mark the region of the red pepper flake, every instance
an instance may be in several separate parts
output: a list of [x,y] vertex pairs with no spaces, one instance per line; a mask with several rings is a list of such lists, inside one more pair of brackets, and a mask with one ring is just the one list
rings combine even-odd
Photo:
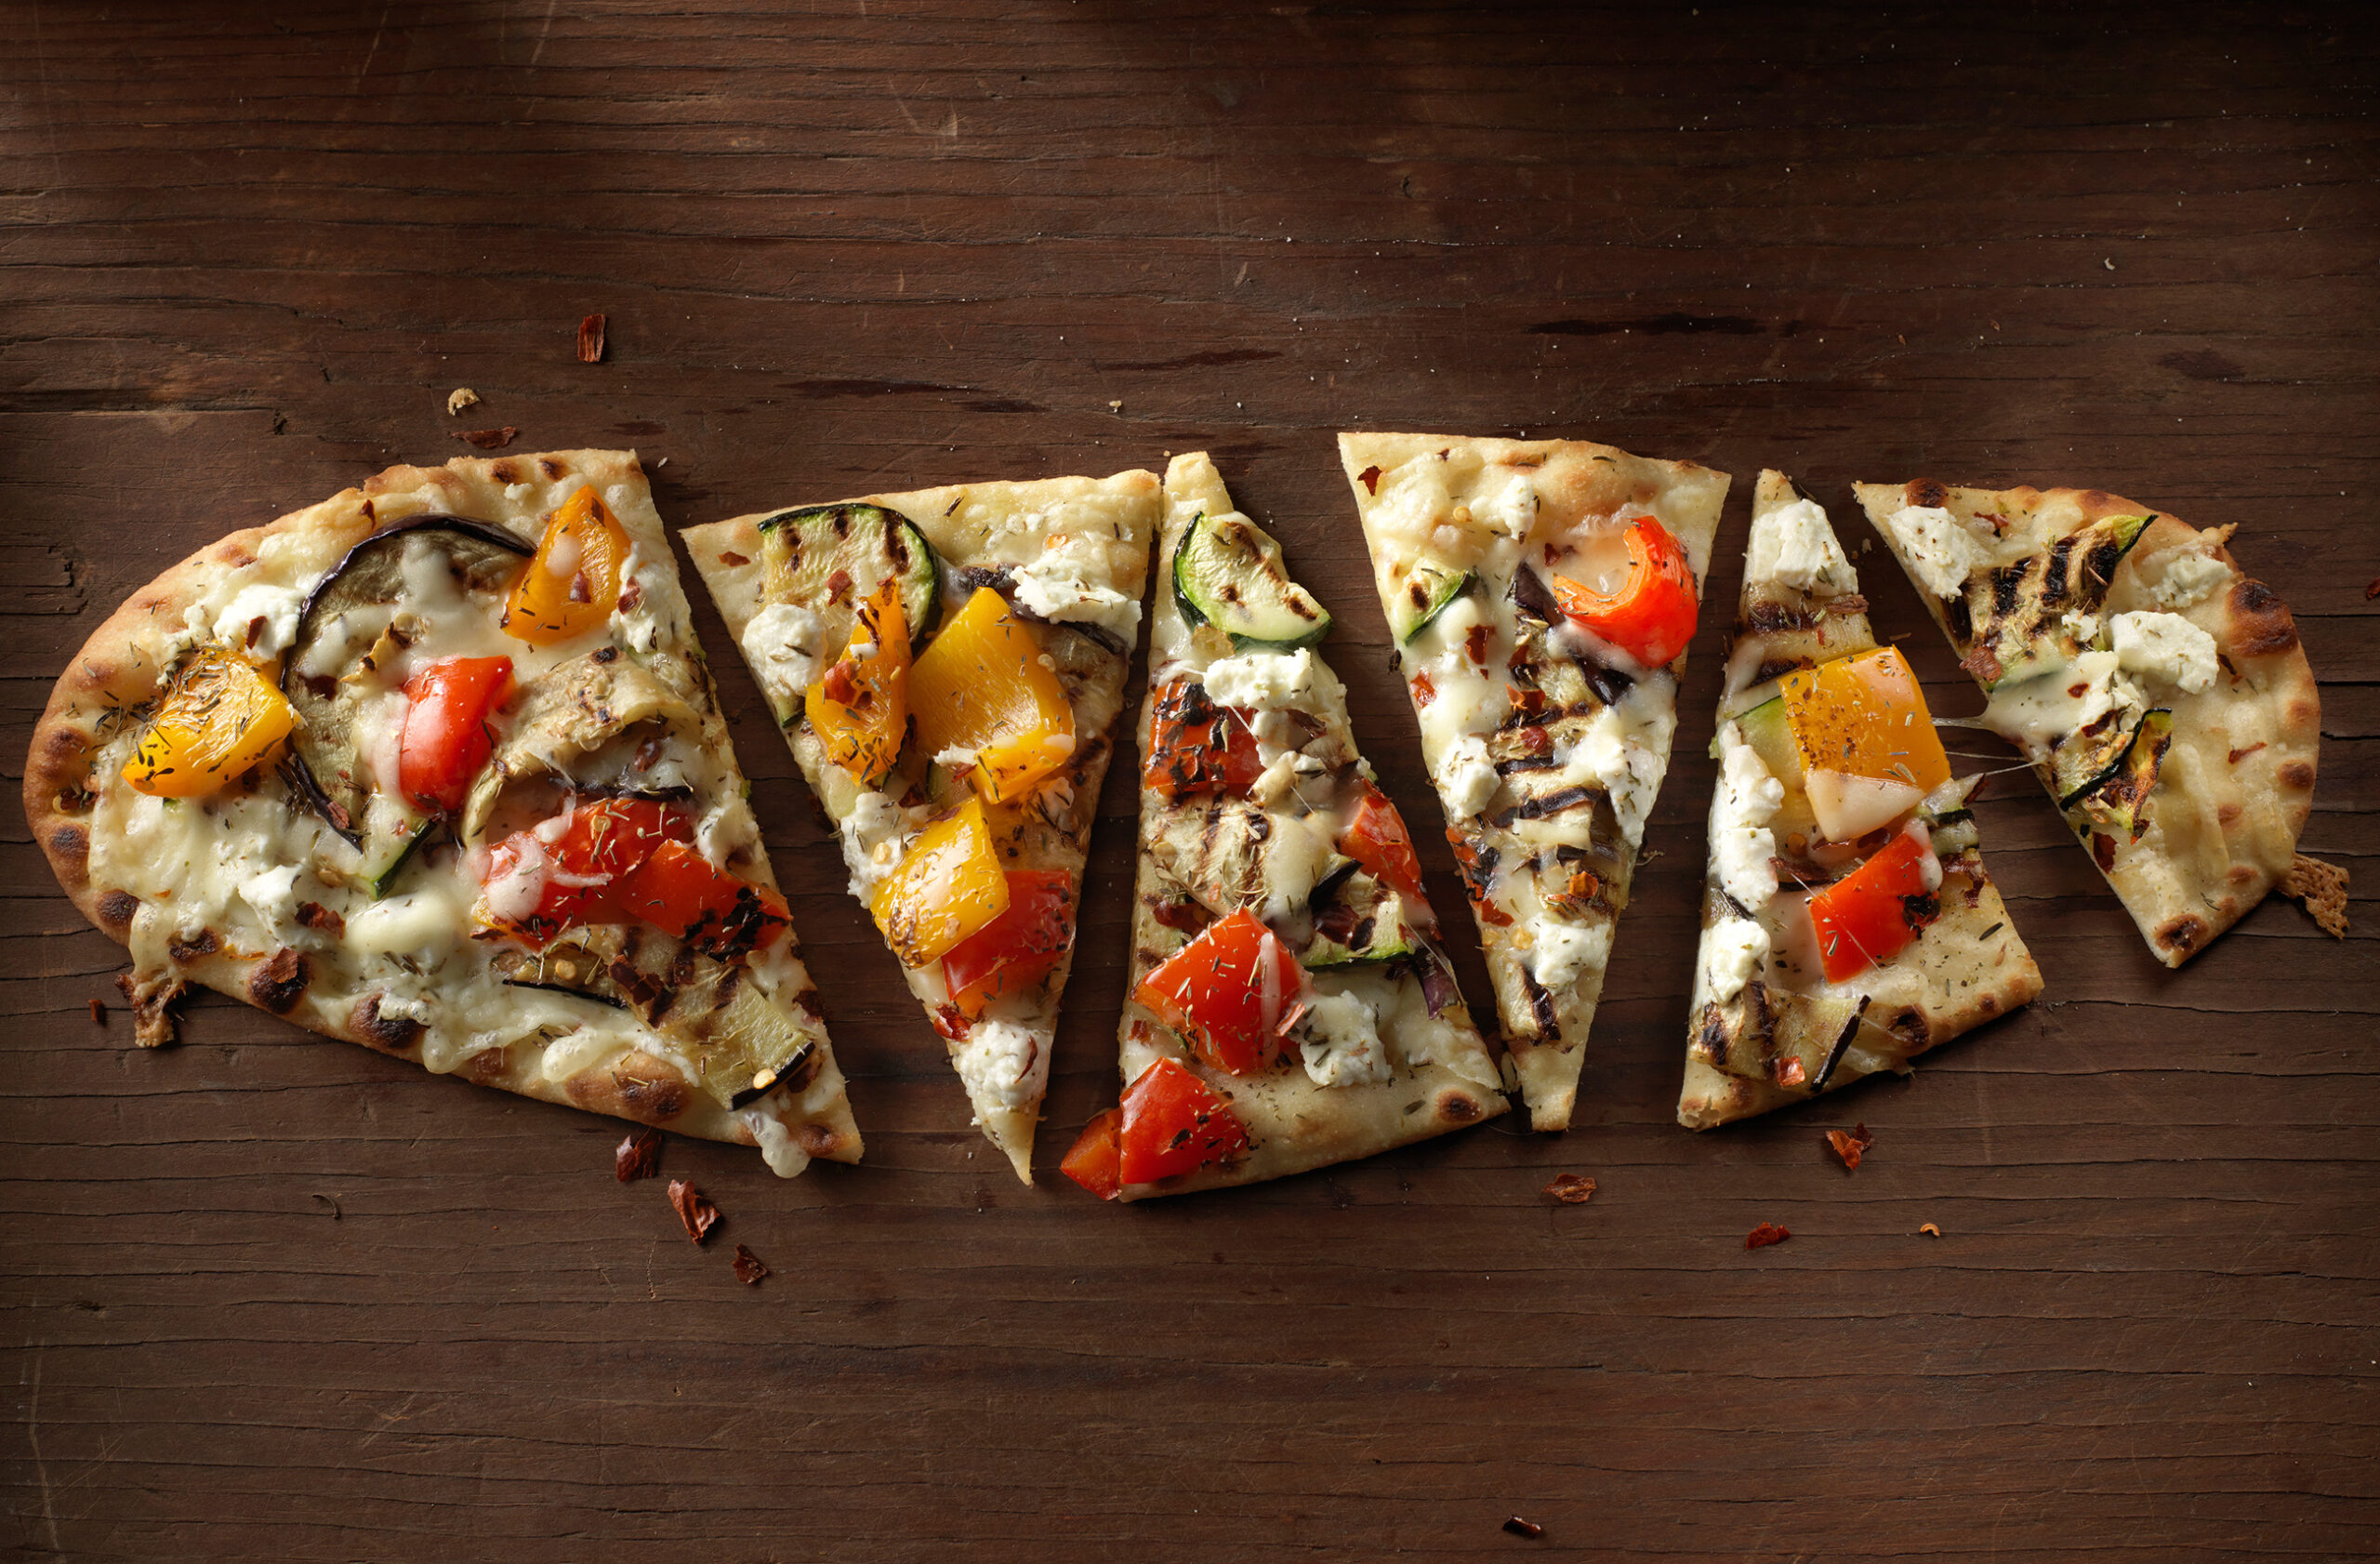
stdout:
[[969,1035],[971,1026],[965,1014],[955,1004],[944,1003],[937,1006],[931,1014],[931,1020],[937,1032],[947,1040],[961,1040]]
[[1826,1132],[1826,1138],[1847,1171],[1856,1171],[1860,1165],[1864,1153],[1874,1145],[1874,1138],[1862,1122],[1856,1125],[1852,1131],[1831,1130]]
[[700,1246],[721,1215],[717,1207],[701,1194],[690,1181],[673,1180],[668,1186],[668,1197],[692,1241]]
[[738,1279],[748,1286],[756,1286],[770,1274],[769,1268],[745,1245],[737,1244],[733,1259],[733,1267]]
[[[1358,481],[1365,484],[1369,494],[1376,497],[1378,482],[1382,472],[1378,465],[1368,467],[1358,474]],[[2375,583],[2375,587],[2380,587],[2380,583]]]
[[93,1022],[97,1025],[103,1027],[107,1025],[107,1010],[102,1001],[95,997],[89,1000],[89,1008]]
[[2364,594],[2366,601],[2371,601],[2376,598],[2380,598],[2380,577],[2375,577],[2367,587]]
[[1424,670],[1415,674],[1410,682],[1413,696],[1417,708],[1425,708],[1433,702],[1436,696],[1436,688],[1428,672]]
[[1542,1535],[1544,1527],[1516,1515],[1506,1518],[1501,1529],[1514,1535],[1529,1538],[1536,1538]]
[[296,921],[302,927],[322,932],[336,937],[343,935],[345,929],[345,921],[339,913],[317,902],[307,901],[299,903],[296,909]]
[[731,567],[741,567],[750,563],[747,557],[732,550],[722,550],[720,556],[721,563]]
[[492,450],[504,448],[512,443],[519,431],[514,426],[489,429],[454,431],[454,437],[480,449]]
[[662,1135],[654,1129],[645,1129],[628,1135],[615,1149],[615,1178],[623,1184],[655,1176],[662,1143]]
[[2105,833],[2094,833],[2091,843],[2094,859],[2103,873],[2110,873],[2114,868],[2115,858],[2115,840],[2111,835]]
[[1752,1230],[1745,1239],[1745,1249],[1749,1251],[1786,1241],[1791,1236],[1790,1231],[1782,1226],[1764,1222]]
[[1554,1177],[1541,1192],[1561,1204],[1586,1204],[1596,1192],[1597,1185],[1593,1178],[1575,1173],[1564,1173]]
[[1466,636],[1466,654],[1474,665],[1484,668],[1487,662],[1488,643],[1493,632],[1491,627],[1484,623],[1473,625]]
[[583,317],[577,330],[577,357],[579,362],[592,364],[602,362],[605,348],[606,316],[602,313],[591,313]]

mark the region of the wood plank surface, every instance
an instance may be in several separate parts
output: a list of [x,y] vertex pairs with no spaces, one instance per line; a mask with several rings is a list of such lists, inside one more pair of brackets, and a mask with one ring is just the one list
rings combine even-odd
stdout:
[[[1699,1137],[1674,1126],[1722,626],[1707,621],[1570,1133],[1538,1138],[1511,1122],[1262,1188],[1112,1210],[1053,1175],[1072,1133],[1112,1095],[1131,838],[1130,789],[1110,778],[1034,1190],[985,1146],[710,609],[696,607],[867,1138],[866,1162],[776,1181],[750,1152],[672,1140],[664,1160],[727,1212],[710,1249],[690,1248],[656,1186],[612,1181],[616,1124],[423,1074],[207,998],[170,1051],[137,1052],[112,983],[122,955],[58,894],[10,792],[0,842],[0,1347],[10,1359],[0,1473],[12,1557],[201,1560],[1046,1560],[2351,1558],[2380,1552],[2380,528],[2379,30],[2349,7],[1145,7],[1105,0],[885,5],[126,2],[11,6],[0,80],[0,739],[12,769],[54,677],[114,603],[186,551],[403,461],[460,455],[456,428],[517,425],[520,448],[632,444],[672,524],[873,489],[1147,465],[1203,446],[1328,606],[1359,735],[1409,820],[1437,820],[1331,444],[1340,427],[1587,436],[1737,473],[1710,591],[1732,603],[1754,471],[1792,471],[1858,540],[1852,479],[2096,484],[2212,525],[2292,603],[2322,687],[2324,747],[2308,847],[2355,872],[2357,932],[2341,944],[2276,900],[2178,974],[2159,968],[2030,778],[1996,780],[1981,811],[1988,855],[2049,984],[2041,1002],[1927,1058],[1918,1075]],[[1862,558],[1880,633],[1903,639],[1939,711],[1979,704],[1881,550]],[[1859,1120],[1878,1145],[1846,1175],[1819,1133]],[[578,319],[609,315],[606,360],[575,362]],[[1457,905],[1451,856],[1423,830],[1434,895]],[[748,1244],[775,1274],[741,1287],[721,1245]],[[1467,993],[1488,996],[1469,927],[1452,934]],[[1584,1207],[1540,1195],[1562,1171],[1600,1181]]]

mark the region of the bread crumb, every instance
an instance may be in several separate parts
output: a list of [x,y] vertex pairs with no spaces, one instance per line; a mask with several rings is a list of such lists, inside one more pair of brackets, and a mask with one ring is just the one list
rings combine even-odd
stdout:
[[2343,940],[2348,929],[2347,889],[2349,876],[2345,868],[2298,853],[2279,885],[2283,895],[2297,900],[2325,933]]
[[465,386],[451,391],[446,402],[446,407],[450,416],[458,416],[467,408],[479,404],[482,400],[476,391]]

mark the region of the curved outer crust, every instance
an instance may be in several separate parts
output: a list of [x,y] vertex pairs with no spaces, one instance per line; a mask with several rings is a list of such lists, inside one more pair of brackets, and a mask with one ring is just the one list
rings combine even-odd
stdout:
[[[1629,503],[1655,508],[1668,529],[1686,546],[1699,592],[1708,577],[1711,553],[1730,477],[1697,464],[1641,457],[1611,446],[1582,441],[1525,441],[1410,433],[1341,433],[1339,440],[1343,467],[1364,524],[1384,610],[1394,584],[1384,548],[1373,524],[1373,494],[1362,475],[1375,467],[1384,473],[1416,458],[1459,450],[1487,470],[1517,463],[1535,465],[1537,485],[1549,509],[1567,516],[1607,514]],[[1584,1048],[1607,968],[1590,969],[1561,992],[1547,993],[1554,1024],[1545,1029],[1534,1011],[1521,926],[1490,924],[1474,910],[1496,995],[1503,1038],[1535,1130],[1548,1132],[1567,1129],[1584,1061]],[[1433,750],[1424,727],[1424,762],[1435,778],[1442,757]],[[1458,505],[1473,497],[1467,490],[1449,495]],[[1673,666],[1682,674],[1685,655]]]
[[[1155,1014],[1129,997],[1147,974],[1187,942],[1187,935],[1158,921],[1157,912],[1189,894],[1159,863],[1151,844],[1172,803],[1145,787],[1141,793],[1131,959],[1118,1033],[1120,1072],[1127,1086],[1159,1053],[1183,1063],[1227,1102],[1250,1134],[1250,1155],[1158,1183],[1123,1187],[1123,1200],[1258,1183],[1366,1157],[1475,1124],[1506,1110],[1501,1093],[1436,1064],[1428,1064],[1376,1084],[1321,1087],[1298,1068],[1244,1079],[1208,1069],[1190,1058]],[[1170,582],[1175,551],[1196,516],[1236,510],[1206,452],[1174,457],[1166,476],[1167,513],[1157,559],[1157,580]],[[1326,696],[1316,714],[1328,727],[1348,736],[1347,750],[1355,751],[1347,712]],[[1138,736],[1144,768],[1149,756],[1156,705],[1154,681],[1139,718]],[[1179,622],[1180,612],[1170,590],[1160,590],[1151,617]],[[1487,1055],[1465,1012],[1458,1008],[1452,1023]],[[1395,1032],[1383,1027],[1382,1039],[1401,1059]]]
[[[2213,596],[2180,612],[2212,636],[2228,666],[2210,689],[2194,696],[2173,691],[2174,734],[2152,799],[2149,825],[2137,842],[2098,832],[2078,808],[2067,817],[2162,962],[2176,968],[2251,910],[2292,868],[2297,841],[2310,812],[2320,736],[2320,702],[2316,683],[2286,604],[2264,584],[2245,576],[2226,547],[2229,527],[2202,530],[2104,490],[1956,488],[1920,479],[1907,484],[1855,484],[1871,524],[1908,569],[1887,520],[1905,505],[1924,502],[1946,507],[1963,518],[1988,512],[2023,521],[2047,538],[2069,535],[2105,516],[2156,515],[2115,571],[2102,616],[2159,607],[2151,592],[2173,560],[2186,553],[2207,553],[2230,572]],[[1944,604],[1920,586],[1917,591],[1954,645]]]
[[[534,541],[539,511],[560,502],[552,491],[588,483],[629,491],[613,509],[643,557],[669,563],[669,590],[676,592],[674,563],[634,453],[582,450],[452,461],[440,468],[395,467],[324,502],[227,537],[170,568],[127,600],[94,632],[58,683],[34,733],[24,778],[27,816],[61,885],[96,927],[126,944],[139,904],[127,891],[92,879],[87,798],[119,780],[94,773],[99,751],[133,710],[152,699],[170,637],[181,628],[185,608],[205,597],[224,574],[254,565],[270,539],[329,566],[367,536],[411,516],[442,510],[507,525]],[[756,1146],[753,1130],[666,1061],[639,1053],[556,1080],[544,1076],[534,1047],[516,1045],[481,1053],[455,1072],[484,1085],[714,1140]],[[133,986],[169,998],[182,978],[197,982],[322,1033],[420,1064],[420,1026],[379,1017],[377,994],[327,996],[278,982],[268,955],[222,949],[176,962],[172,974],[135,973]],[[788,1002],[806,1012],[821,1036],[820,1066],[797,1100],[783,1091],[761,1101],[809,1157],[856,1162],[862,1146],[806,976]],[[729,742],[713,696],[706,702],[705,741],[725,750]],[[774,887],[774,876],[756,840],[747,877]],[[523,483],[546,499],[527,504],[506,498],[506,488]],[[673,606],[677,623],[689,624],[681,595]],[[700,649],[690,641],[684,651],[701,667]]]
[[[916,525],[944,560],[962,567],[985,561],[993,534],[990,518],[1022,515],[1041,517],[1037,541],[1068,524],[1053,509],[1061,505],[1095,506],[1113,514],[1117,531],[1103,553],[1102,584],[1138,602],[1146,588],[1149,541],[1156,528],[1159,483],[1155,474],[1136,469],[1104,479],[1075,477],[946,486],[904,494],[872,495],[822,504],[865,502],[897,511]],[[1078,909],[1095,803],[1113,751],[1112,725],[1119,711],[1130,658],[1118,655],[1106,657],[1087,697],[1077,701],[1078,741],[1086,725],[1094,736],[1078,743],[1062,776],[1073,789],[1075,806],[1059,832],[1041,838],[1041,850],[1015,860],[1013,868],[1062,868],[1074,878]],[[793,507],[777,508],[681,530],[681,537],[740,651],[749,623],[767,605],[759,523]],[[1040,1105],[1012,1109],[979,1096],[972,1103],[983,1133],[1009,1158],[1020,1181],[1032,1185],[1031,1152]],[[1074,952],[1071,946],[1046,985],[1044,1002],[1032,1013],[1009,1018],[1033,1033],[1043,1050],[1053,1048],[1058,1014]],[[825,804],[825,751],[805,723],[785,726],[785,737],[814,795]],[[904,974],[931,1017],[939,997],[917,974]],[[746,664],[774,705],[776,697],[747,655]],[[1089,724],[1081,720],[1086,706],[1106,714]]]
[[[2033,1000],[2043,981],[1977,854],[1967,871],[1946,879],[1942,914],[1923,936],[1884,964],[1844,985],[1828,985],[1830,995],[1858,994],[1870,999],[1854,1041],[1872,1056],[1890,1056],[1905,1072],[1908,1060]],[[1809,1099],[1818,1093],[1746,1079],[1712,1067],[1692,1044],[1702,1017],[1699,1003],[1688,1019],[1688,1046],[1678,1111],[1679,1123],[1698,1131]],[[1827,1019],[1823,1037],[1812,1031],[1820,1013],[1788,1003],[1777,1009],[1777,1055],[1825,1056],[1840,1036],[1836,1023]],[[1702,919],[1704,950],[1698,952],[1696,995],[1708,993],[1709,939],[1726,904],[1713,863],[1706,877]],[[1754,519],[1799,497],[1787,475],[1764,470],[1755,483]],[[1863,614],[1831,618],[1849,632],[1842,656],[1873,644]],[[1823,1090],[1836,1091],[1871,1073],[1846,1055]],[[1791,591],[1758,592],[1747,577],[1742,600],[1748,614],[1753,602]],[[1732,686],[1739,658],[1730,647],[1730,687],[1722,693],[1723,710],[1742,692]],[[1760,641],[1763,634],[1739,622],[1735,643]],[[1816,609],[1818,599],[1795,600]]]

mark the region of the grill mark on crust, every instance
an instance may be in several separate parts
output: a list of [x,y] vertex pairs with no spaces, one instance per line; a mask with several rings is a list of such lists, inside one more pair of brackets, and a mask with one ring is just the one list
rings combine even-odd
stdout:
[[375,992],[364,995],[355,1005],[349,1020],[357,1040],[384,1053],[398,1054],[411,1048],[424,1029],[421,1023],[408,1018],[381,1015],[380,1007],[384,995]]
[[2229,649],[2234,656],[2263,656],[2285,651],[2297,644],[2298,637],[2292,616],[2284,602],[2262,581],[2244,577],[2232,588],[2227,603],[2233,619]]
[[258,1007],[276,1015],[284,1015],[296,1007],[311,980],[311,967],[306,958],[291,948],[284,947],[252,971],[247,984],[249,998]]

